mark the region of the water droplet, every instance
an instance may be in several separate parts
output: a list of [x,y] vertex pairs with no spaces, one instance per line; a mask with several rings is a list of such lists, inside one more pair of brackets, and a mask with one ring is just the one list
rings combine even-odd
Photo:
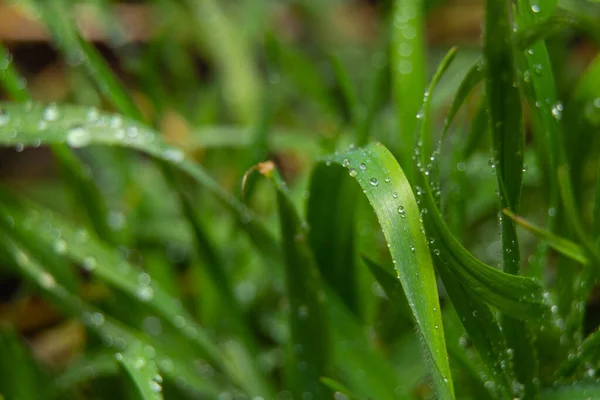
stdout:
[[562,103],[558,102],[553,106],[551,111],[552,115],[555,119],[560,120],[562,119],[562,114],[563,108]]
[[411,244],[410,246],[410,250],[411,252],[415,252],[416,250],[415,246]]
[[41,286],[47,289],[52,289],[56,286],[56,282],[53,276],[45,272],[43,272],[40,276],[39,282]]
[[356,169],[352,168],[349,169],[349,174],[351,177],[355,177],[357,176],[357,172]]
[[174,148],[170,148],[164,151],[164,158],[170,161],[178,163],[184,160],[184,152],[179,149]]
[[387,177],[383,180],[387,183],[390,183],[391,182],[391,178],[389,177]]
[[526,172],[528,168],[527,164],[523,164],[523,166],[522,171],[525,172]]
[[90,143],[91,139],[90,133],[84,128],[80,125],[76,125],[69,129],[67,133],[67,137],[66,139],[67,143],[70,147],[77,148],[85,146]]
[[359,168],[361,171],[365,171],[367,168],[367,167],[364,163],[360,163],[362,164],[359,164]]
[[158,393],[162,391],[162,387],[161,386],[158,382],[154,381],[150,381],[150,386],[151,390],[155,393]]
[[397,192],[393,192],[392,195],[393,198],[398,198],[398,196]]
[[308,316],[309,310],[307,306],[305,305],[301,305],[303,306],[298,307],[298,317],[301,319],[306,319]]
[[540,11],[540,6],[537,4],[532,4],[531,8],[532,12],[537,13],[541,12]]
[[400,215],[404,218],[405,216],[405,211],[403,206],[401,205],[400,205],[397,210]]
[[379,180],[378,182],[377,178],[374,177],[369,180],[369,184],[372,186],[377,186],[379,184]]
[[556,216],[556,209],[553,207],[552,207],[548,209],[548,214],[551,218],[552,217]]
[[59,109],[55,103],[51,103],[44,109],[43,116],[45,120],[50,121],[54,121],[58,119],[60,115]]
[[4,109],[0,109],[0,127],[7,125],[10,120],[10,118],[8,114]]
[[349,167],[350,165],[350,161],[346,158],[345,158],[342,163],[343,166],[345,167]]
[[153,294],[153,289],[149,286],[139,286],[136,292],[136,296],[142,301],[145,302],[149,301],[153,298],[154,292]]
[[66,252],[67,248],[67,244],[64,240],[60,239],[59,239],[55,241],[53,247],[54,251],[58,254],[63,254]]

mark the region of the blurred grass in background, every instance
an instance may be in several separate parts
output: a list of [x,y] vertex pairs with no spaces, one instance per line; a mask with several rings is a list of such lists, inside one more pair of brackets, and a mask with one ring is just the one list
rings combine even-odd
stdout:
[[199,398],[220,399],[598,399],[600,293],[596,286],[600,264],[600,190],[598,168],[600,113],[600,4],[584,0],[460,1],[274,1],[160,0],[140,2],[49,0],[20,0],[0,3],[0,144],[0,304],[0,395],[7,399]]

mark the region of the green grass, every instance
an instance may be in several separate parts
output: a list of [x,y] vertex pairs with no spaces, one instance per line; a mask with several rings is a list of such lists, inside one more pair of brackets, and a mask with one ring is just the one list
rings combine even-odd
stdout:
[[[28,0],[21,3],[36,10],[65,66],[66,87],[54,103],[41,102],[38,86],[22,84],[32,73],[17,67],[6,48],[0,44],[0,145],[20,153],[11,156],[20,166],[39,163],[28,149],[46,147],[56,168],[50,177],[24,180],[19,174],[0,183],[0,280],[19,282],[18,290],[0,308],[0,398],[9,399],[359,399],[515,399],[568,400],[599,398],[600,341],[597,285],[600,274],[600,142],[600,105],[599,4],[578,2],[486,0],[481,46],[448,49],[425,43],[426,17],[445,2],[393,1],[380,3],[378,36],[361,42],[333,29],[337,2],[290,2],[286,7],[269,2],[147,1],[159,23],[149,42],[113,47],[120,69],[82,36],[70,15],[75,2]],[[111,17],[112,1],[95,0],[101,20],[118,44],[123,27]],[[300,39],[283,34],[276,18],[295,18],[303,30]],[[27,304],[33,304],[34,329],[20,325]],[[596,52],[583,57],[573,49],[574,37]],[[66,335],[68,323],[79,328],[79,337]],[[198,74],[198,59],[207,65],[207,77]],[[45,353],[62,350],[62,362]],[[48,306],[53,310],[51,322],[43,322]]]

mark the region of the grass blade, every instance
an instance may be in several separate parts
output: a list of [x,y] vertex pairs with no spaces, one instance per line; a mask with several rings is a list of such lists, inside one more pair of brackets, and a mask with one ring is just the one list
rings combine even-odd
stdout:
[[398,135],[392,139],[391,148],[398,158],[410,182],[413,176],[412,155],[412,150],[416,141],[417,115],[421,106],[422,97],[426,86],[426,71],[423,29],[424,2],[417,0],[410,0],[408,1],[395,1],[392,22],[392,36],[390,52],[394,101],[396,109],[396,118],[398,129]]
[[336,156],[330,160],[349,169],[350,175],[358,180],[376,214],[390,248],[399,279],[424,342],[426,356],[431,362],[431,371],[437,396],[441,399],[454,399],[454,392],[448,363],[434,272],[425,235],[421,234],[422,227],[419,217],[419,210],[406,177],[391,153],[381,144],[374,144],[367,147]]
[[469,95],[478,84],[484,79],[485,71],[484,60],[478,60],[469,70],[462,81],[456,93],[452,102],[451,107],[444,122],[444,127],[441,138],[444,139],[454,119],[460,108],[466,100]]
[[256,171],[268,178],[276,190],[283,250],[286,267],[286,282],[290,309],[289,313],[291,337],[291,368],[288,372],[290,379],[290,388],[297,398],[307,391],[317,398],[325,398],[328,391],[323,385],[320,380],[327,372],[330,361],[329,349],[330,349],[327,319],[324,313],[325,295],[313,255],[308,244],[308,234],[306,224],[302,222],[293,202],[290,198],[284,183],[272,162],[264,162],[256,165],[246,175]]
[[579,245],[568,240],[555,235],[533,224],[509,211],[508,209],[503,209],[503,212],[522,227],[533,234],[540,239],[545,241],[554,249],[565,256],[585,265],[589,263],[589,259],[586,255],[585,250]]
[[142,400],[158,400],[163,399],[161,382],[163,377],[159,376],[155,361],[149,358],[140,342],[135,342],[130,345],[124,353],[116,353],[115,357],[134,385],[136,394],[135,398]]

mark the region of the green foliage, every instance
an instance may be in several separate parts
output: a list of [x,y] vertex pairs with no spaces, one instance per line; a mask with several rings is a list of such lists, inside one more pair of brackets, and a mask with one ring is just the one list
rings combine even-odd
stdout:
[[[0,310],[0,398],[277,399],[391,399],[591,399],[599,396],[600,317],[594,309],[595,290],[600,274],[600,142],[600,55],[588,56],[586,64],[570,60],[572,37],[598,42],[597,6],[544,0],[486,0],[482,48],[449,49],[425,45],[425,29],[430,3],[400,0],[381,8],[379,36],[362,47],[339,38],[330,25],[339,2],[274,4],[270,2],[151,1],[160,22],[146,44],[126,43],[121,22],[111,17],[111,1],[95,0],[103,28],[111,31],[118,69],[78,30],[71,0],[21,2],[44,23],[65,66],[67,92],[54,103],[43,103],[35,85],[28,86],[6,47],[0,44],[0,144],[13,161],[37,164],[29,149],[49,148],[56,170],[51,179],[5,179],[0,184],[0,279],[19,282],[19,289]],[[19,317],[28,304],[34,304],[32,321],[51,306],[53,324],[27,328]],[[273,17],[293,20],[305,30],[282,34]],[[58,363],[43,350],[68,347],[66,360]],[[60,334],[67,319],[80,329],[77,338]],[[206,64],[208,80],[197,73],[197,58]],[[438,65],[430,76],[426,56]],[[278,6],[291,13],[281,17]]]

